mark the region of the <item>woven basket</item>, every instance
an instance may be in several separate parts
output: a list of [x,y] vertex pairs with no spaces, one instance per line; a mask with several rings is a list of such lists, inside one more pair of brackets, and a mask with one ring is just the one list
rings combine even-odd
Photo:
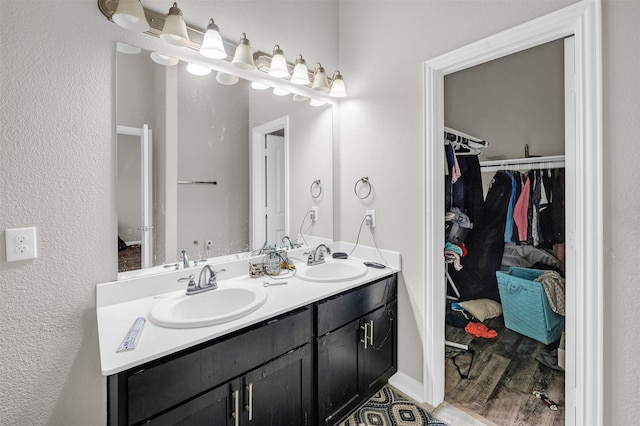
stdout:
[[496,271],[496,274],[501,300],[505,326],[509,329],[529,337],[545,344],[551,343],[559,339],[564,328],[564,317],[552,311],[542,284],[533,280],[545,271],[515,267],[511,267],[509,272]]

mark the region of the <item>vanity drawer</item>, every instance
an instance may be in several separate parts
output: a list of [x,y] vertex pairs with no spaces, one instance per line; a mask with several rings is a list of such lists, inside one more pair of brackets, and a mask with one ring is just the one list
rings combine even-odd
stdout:
[[342,294],[333,298],[317,304],[317,336],[321,336],[370,312],[379,307],[396,299],[397,274],[390,276]]
[[159,412],[182,402],[244,373],[310,341],[311,337],[311,309],[305,308],[292,313],[248,329],[241,330],[231,337],[209,344],[175,354],[170,357],[125,372],[128,389],[127,401],[128,411],[128,424],[135,424]]

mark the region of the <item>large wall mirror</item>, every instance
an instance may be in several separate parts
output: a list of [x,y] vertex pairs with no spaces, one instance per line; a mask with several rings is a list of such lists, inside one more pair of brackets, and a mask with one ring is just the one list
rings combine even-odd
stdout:
[[[182,262],[179,255],[184,249],[191,260],[205,259],[214,260],[241,256],[266,244],[283,246],[282,237],[287,234],[295,241],[301,231],[307,235],[331,239],[333,235],[332,160],[333,111],[330,105],[316,107],[307,102],[297,102],[291,95],[277,96],[270,90],[255,90],[250,82],[227,74],[220,75],[214,70],[203,76],[190,73],[187,62],[179,61],[172,65],[162,65],[151,59],[151,52],[118,43],[116,56],[117,188],[119,278],[126,278],[140,270],[159,269]],[[318,207],[318,220],[312,223],[307,213],[313,207]]]

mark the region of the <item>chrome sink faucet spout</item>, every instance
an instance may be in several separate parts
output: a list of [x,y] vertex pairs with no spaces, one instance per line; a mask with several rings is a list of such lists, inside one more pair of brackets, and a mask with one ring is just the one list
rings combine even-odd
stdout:
[[188,256],[186,250],[182,250],[180,254],[180,258],[183,262],[183,267],[185,268],[189,268],[190,266]]
[[324,253],[330,254],[331,252],[328,246],[324,244],[319,244],[309,255],[307,261],[307,265],[310,266],[325,263]]
[[288,243],[290,249],[295,249],[295,246],[291,240],[290,237],[285,235],[281,240],[283,243],[286,242]]
[[196,283],[194,275],[190,275],[188,278],[182,278],[178,280],[180,282],[188,280],[188,283],[185,295],[192,295],[214,290],[218,288],[217,281],[217,274],[227,271],[224,269],[217,271],[210,265],[205,265],[200,272],[198,282]]

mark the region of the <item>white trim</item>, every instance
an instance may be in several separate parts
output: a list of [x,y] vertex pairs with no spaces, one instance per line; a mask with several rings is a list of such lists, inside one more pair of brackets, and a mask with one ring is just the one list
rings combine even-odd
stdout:
[[444,130],[444,76],[495,59],[571,35],[575,35],[576,114],[574,146],[566,146],[567,205],[573,207],[567,209],[567,280],[575,284],[567,286],[567,359],[565,386],[565,425],[603,425],[603,213],[602,150],[601,5],[599,0],[586,0],[456,50],[426,62],[423,67],[425,90],[424,107],[425,115],[424,142],[425,203],[424,208],[425,292],[423,392],[426,403],[437,407],[444,399],[444,340],[445,288],[442,284],[445,264],[442,260],[444,179],[443,148],[442,137]]
[[[250,154],[251,160],[250,168],[251,196],[250,216],[251,226],[251,241],[250,250],[260,248],[263,244],[266,233],[266,227],[264,219],[266,213],[265,208],[265,166],[264,161],[265,149],[264,141],[266,135],[284,129],[285,171],[285,234],[289,236],[290,203],[289,136],[289,116],[287,115],[258,126],[252,128],[251,150]],[[281,242],[268,242],[278,244]]]
[[407,396],[419,403],[424,403],[423,396],[423,388],[422,384],[413,378],[401,372],[396,372],[393,376],[389,378],[388,383],[392,386],[399,390]]

